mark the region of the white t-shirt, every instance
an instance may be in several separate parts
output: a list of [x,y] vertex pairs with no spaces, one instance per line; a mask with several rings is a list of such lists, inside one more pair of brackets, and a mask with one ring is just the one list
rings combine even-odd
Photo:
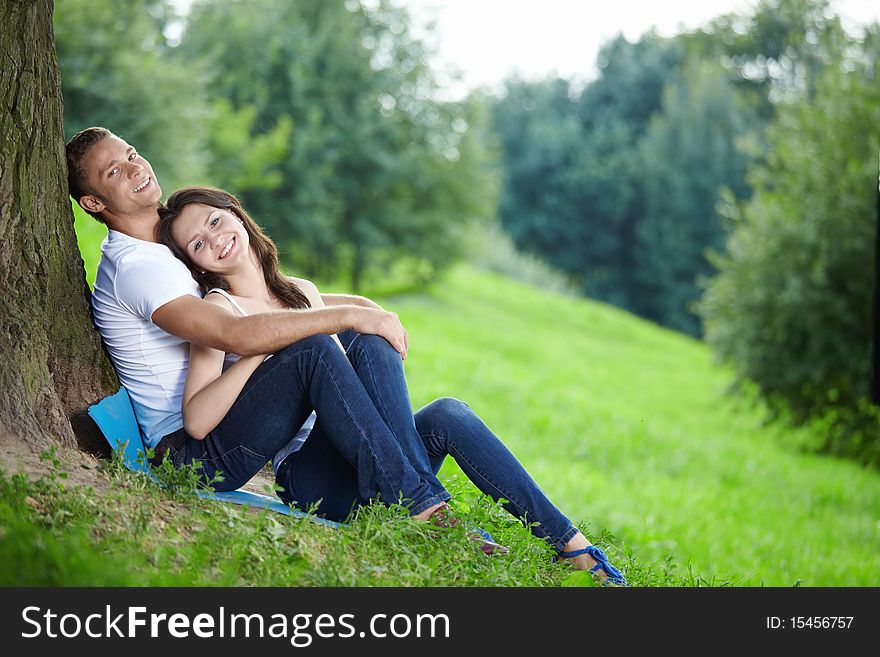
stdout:
[[201,296],[197,285],[186,266],[164,245],[140,240],[111,229],[101,246],[101,256],[92,297],[94,321],[101,334],[122,383],[129,392],[137,418],[148,447],[154,447],[162,437],[183,427],[182,398],[189,357],[189,344],[155,325],[151,319],[153,312],[168,302],[185,295]]

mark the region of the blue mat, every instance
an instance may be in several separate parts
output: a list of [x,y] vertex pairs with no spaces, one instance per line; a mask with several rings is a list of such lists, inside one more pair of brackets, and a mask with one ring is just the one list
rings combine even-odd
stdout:
[[[132,471],[145,473],[155,480],[149,463],[146,459],[143,438],[136,420],[130,398],[126,390],[123,386],[117,393],[104,399],[89,408],[88,413],[98,425],[114,452],[124,445],[122,457],[125,466]],[[340,524],[293,509],[275,498],[246,490],[240,489],[235,491],[223,492],[200,491],[198,495],[207,499],[263,508],[287,515],[305,518],[337,528]]]

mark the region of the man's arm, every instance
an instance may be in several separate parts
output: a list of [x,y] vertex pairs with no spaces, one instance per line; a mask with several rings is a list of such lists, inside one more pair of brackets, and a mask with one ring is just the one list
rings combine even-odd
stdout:
[[[234,364],[224,370],[225,352],[190,342],[189,357],[189,365],[184,386],[182,410],[184,425],[189,435],[198,440],[202,440],[222,421],[233,405],[250,377],[264,360],[264,355],[239,358]],[[219,307],[230,314],[235,315],[227,299],[215,294],[206,296],[205,301]]]
[[[369,299],[360,295],[337,294],[321,294],[314,283],[306,279],[289,277],[311,301],[313,305],[322,305],[329,308],[336,307],[356,307],[385,312],[381,306]],[[408,335],[404,329],[402,334],[403,348],[395,347],[401,354],[405,361],[408,350]],[[396,313],[390,313],[396,318]],[[393,345],[395,344],[389,339],[388,341]]]
[[405,358],[407,349],[406,332],[395,314],[373,308],[351,305],[336,305],[324,308],[284,310],[247,316],[234,315],[202,299],[189,295],[184,295],[164,304],[153,312],[151,320],[165,331],[187,341],[208,347],[245,356],[272,353],[304,338],[322,333],[333,334],[349,329],[362,333],[381,335]]

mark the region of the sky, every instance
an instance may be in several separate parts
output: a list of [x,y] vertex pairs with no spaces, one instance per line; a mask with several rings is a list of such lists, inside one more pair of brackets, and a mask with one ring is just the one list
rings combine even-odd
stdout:
[[[433,67],[441,71],[459,69],[462,81],[441,78],[447,93],[452,99],[463,97],[470,90],[481,85],[497,90],[504,78],[514,72],[527,79],[546,77],[554,74],[571,79],[589,80],[595,76],[596,54],[603,43],[621,33],[629,40],[636,40],[654,26],[661,35],[670,36],[685,29],[694,29],[725,13],[747,11],[757,3],[751,0],[393,0],[409,10],[417,25],[432,19],[436,20],[435,45],[437,53]],[[845,27],[855,28],[880,19],[880,0],[832,0],[832,9],[843,18]]]
[[[414,34],[425,36],[419,26],[431,20],[437,21],[432,40],[437,53],[433,63],[448,99],[459,99],[480,85],[498,91],[503,79],[514,73],[531,80],[555,75],[583,82],[594,78],[596,57],[602,44],[620,33],[632,42],[653,27],[662,35],[671,36],[685,29],[695,29],[725,13],[746,12],[756,4],[756,0],[391,0],[408,9],[414,20]],[[880,0],[831,0],[832,11],[842,17],[845,27],[854,30],[880,19]],[[173,0],[179,11],[186,13],[193,0]],[[452,79],[451,71],[458,71],[461,80]],[[361,0],[367,4],[376,0]]]

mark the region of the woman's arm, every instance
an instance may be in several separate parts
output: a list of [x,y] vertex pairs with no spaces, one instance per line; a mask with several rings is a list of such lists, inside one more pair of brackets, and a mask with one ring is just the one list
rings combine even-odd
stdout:
[[[358,306],[381,310],[384,310],[380,305],[365,297],[357,295],[339,294],[321,294],[315,284],[306,279],[291,277],[291,280],[296,283],[305,295],[309,298],[313,308],[322,306]],[[320,306],[316,302],[319,298],[321,302]]]
[[337,294],[320,294],[325,306],[350,305],[359,306],[383,310],[381,306],[368,298],[359,295]]
[[[223,368],[225,353],[218,350],[191,343],[189,367],[183,393],[183,420],[187,433],[196,439],[201,440],[220,423],[234,403],[250,376],[263,361],[264,355],[242,357],[224,372]],[[229,303],[219,295],[208,295],[211,303],[218,306]]]

